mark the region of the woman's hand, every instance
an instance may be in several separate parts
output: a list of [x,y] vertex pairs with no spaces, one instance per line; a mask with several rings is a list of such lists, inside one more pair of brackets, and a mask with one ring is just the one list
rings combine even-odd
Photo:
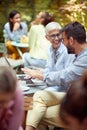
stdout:
[[41,80],[43,80],[43,74],[41,70],[34,70],[27,68],[22,68],[21,70],[26,74],[27,74],[26,78],[33,78],[33,79],[37,78]]
[[17,31],[20,27],[20,23],[17,22],[14,24],[13,31]]

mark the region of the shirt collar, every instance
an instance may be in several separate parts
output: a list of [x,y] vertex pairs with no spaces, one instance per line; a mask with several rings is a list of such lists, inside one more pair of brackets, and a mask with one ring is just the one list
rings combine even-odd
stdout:
[[50,50],[55,52],[56,56],[57,55],[61,54],[64,50],[64,46],[63,43],[60,43],[60,44],[56,51],[54,51],[53,46],[52,48],[52,44]]

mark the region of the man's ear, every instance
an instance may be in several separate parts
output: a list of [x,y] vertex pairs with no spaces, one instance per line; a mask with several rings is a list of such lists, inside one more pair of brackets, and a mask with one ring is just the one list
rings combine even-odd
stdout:
[[74,41],[73,37],[70,37],[69,40],[71,47],[74,43]]

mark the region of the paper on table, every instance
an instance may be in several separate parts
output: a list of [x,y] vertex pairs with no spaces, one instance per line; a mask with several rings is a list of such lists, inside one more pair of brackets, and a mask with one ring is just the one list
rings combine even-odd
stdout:
[[45,85],[45,84],[42,80],[36,79],[32,79],[33,83],[36,85]]
[[21,87],[22,91],[29,91],[30,89],[30,87],[25,86],[21,86],[20,84],[20,89]]

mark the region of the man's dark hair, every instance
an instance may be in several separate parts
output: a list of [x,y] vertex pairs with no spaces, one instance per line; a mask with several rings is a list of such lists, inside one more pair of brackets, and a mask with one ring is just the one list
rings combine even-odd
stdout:
[[83,25],[82,25],[78,22],[73,22],[65,26],[62,30],[63,33],[64,31],[67,37],[68,38],[73,37],[78,43],[82,43],[81,44],[86,42],[86,31]]

